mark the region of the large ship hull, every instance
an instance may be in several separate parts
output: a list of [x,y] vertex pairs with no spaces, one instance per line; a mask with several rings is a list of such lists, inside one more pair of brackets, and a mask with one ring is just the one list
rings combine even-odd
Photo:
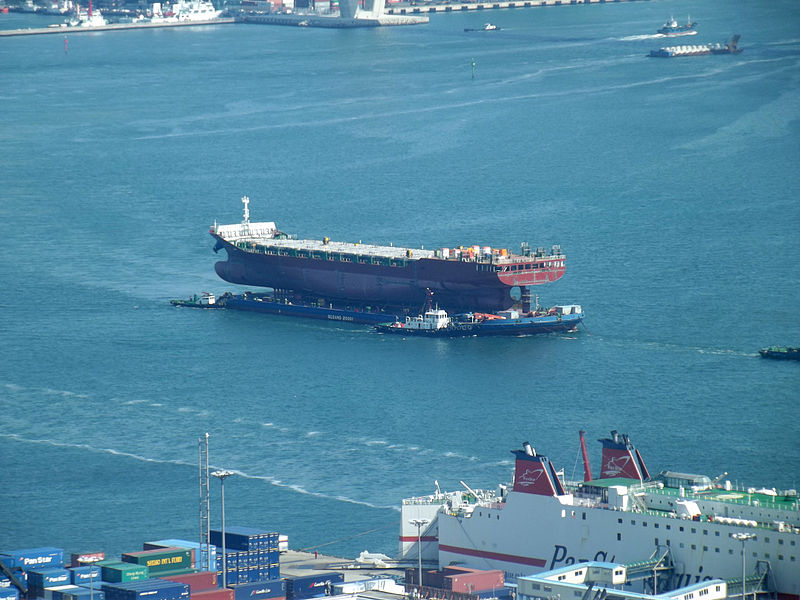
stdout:
[[302,294],[315,295],[328,299],[355,302],[370,306],[419,309],[427,300],[427,290],[433,292],[436,303],[451,312],[475,311],[494,312],[510,308],[515,302],[510,290],[516,285],[534,285],[555,281],[563,275],[565,267],[561,265],[529,273],[501,275],[484,263],[430,258],[422,258],[397,261],[392,265],[366,263],[276,254],[261,254],[237,247],[217,235],[212,234],[217,239],[215,250],[226,250],[227,260],[215,263],[215,270],[222,279],[234,284],[292,290]]

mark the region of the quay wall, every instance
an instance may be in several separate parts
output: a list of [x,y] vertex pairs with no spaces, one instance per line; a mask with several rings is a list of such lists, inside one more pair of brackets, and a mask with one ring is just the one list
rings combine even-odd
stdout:
[[386,15],[409,15],[435,13],[441,13],[478,10],[523,8],[537,7],[564,6],[584,4],[599,4],[632,1],[636,0],[505,0],[499,1],[460,3],[452,2],[444,4],[431,4],[389,7],[384,10]]
[[0,30],[0,37],[8,37],[30,35],[57,34],[69,35],[83,33],[89,33],[103,31],[110,31],[172,27],[193,27],[226,24],[230,24],[235,22],[235,18],[221,18],[209,21],[185,22],[145,23],[123,23],[92,27],[69,26],[59,27],[35,28],[8,30]]

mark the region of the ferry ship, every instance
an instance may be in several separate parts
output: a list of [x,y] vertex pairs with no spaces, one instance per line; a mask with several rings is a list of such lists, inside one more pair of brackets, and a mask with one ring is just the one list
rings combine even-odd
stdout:
[[762,488],[734,489],[724,474],[712,480],[708,476],[666,471],[651,477],[642,458],[627,436],[612,430],[610,437],[599,440],[603,446],[600,477],[593,479],[582,432],[580,436],[584,462],[584,481],[567,481],[546,456],[537,453],[526,441],[521,449],[512,451],[516,459],[512,482],[491,490],[472,489],[462,481],[463,490],[442,493],[437,482],[435,494],[403,499],[401,509],[400,558],[410,561],[420,559],[443,566],[456,565],[479,569],[502,569],[508,581],[588,560],[648,566],[653,575],[648,588],[647,579],[631,585],[656,593],[711,579],[734,580],[728,590],[742,589],[743,550],[746,558],[748,592],[753,592],[756,580],[765,583],[780,600],[800,599],[800,507],[797,492]]
[[517,287],[524,302],[531,297],[529,287],[555,281],[564,275],[566,258],[557,244],[549,250],[541,247],[534,250],[522,243],[519,255],[486,246],[428,249],[330,241],[327,237],[320,240],[296,239],[278,230],[274,222],[249,222],[249,197],[242,198],[245,219],[237,225],[212,225],[209,232],[215,240],[214,251],[225,250],[228,259],[215,263],[215,270],[222,279],[231,283],[293,291],[298,293],[386,308],[410,308],[418,310],[425,302],[428,288],[432,291],[441,307],[454,313],[471,311],[494,312],[511,308],[516,301],[510,292]]

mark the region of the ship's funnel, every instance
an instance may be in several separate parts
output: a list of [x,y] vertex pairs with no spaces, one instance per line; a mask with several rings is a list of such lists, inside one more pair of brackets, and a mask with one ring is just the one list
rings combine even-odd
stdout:
[[526,442],[523,443],[523,448],[525,452],[528,456],[536,456],[536,454],[530,443],[526,441]]
[[616,431],[611,431],[611,437],[598,440],[603,446],[600,478],[623,478],[636,479],[643,481],[650,478],[649,473],[639,452],[632,444],[628,436],[624,434],[620,434]]
[[[536,456],[527,441],[525,450],[515,450],[511,452],[516,455],[516,460],[513,491],[527,493],[550,496],[561,495],[565,493],[562,485],[551,462],[546,456]],[[530,448],[531,453],[527,452]]]

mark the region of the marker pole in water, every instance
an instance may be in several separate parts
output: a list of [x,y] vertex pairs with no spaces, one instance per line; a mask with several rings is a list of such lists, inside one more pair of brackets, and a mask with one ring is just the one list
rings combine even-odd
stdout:
[[68,39],[66,35],[64,38],[64,53],[67,54],[68,52]]
[[473,57],[471,64],[471,72],[472,78],[474,81],[475,75],[475,71],[476,63],[474,58]]

